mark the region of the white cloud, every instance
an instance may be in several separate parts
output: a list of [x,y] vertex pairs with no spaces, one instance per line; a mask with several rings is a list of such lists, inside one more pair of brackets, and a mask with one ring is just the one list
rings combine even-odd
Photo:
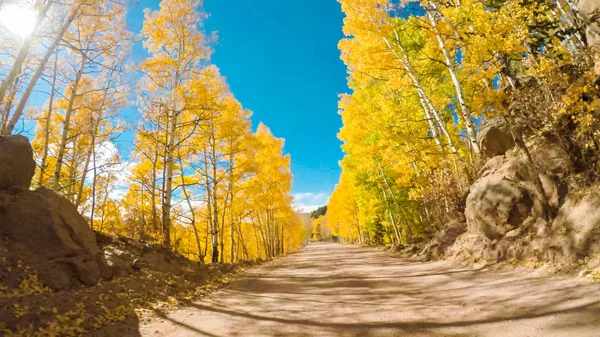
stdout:
[[[109,198],[116,200],[121,200],[125,195],[130,186],[131,182],[129,178],[134,165],[132,162],[125,160],[115,163],[114,161],[115,157],[119,155],[119,151],[113,143],[109,141],[106,141],[96,145],[96,166],[98,167],[100,172],[105,173],[109,172],[113,174],[117,177],[117,181],[114,187],[109,193]],[[92,179],[93,172],[88,175],[88,179]]]
[[313,211],[322,206],[327,205],[330,197],[330,194],[322,192],[318,193],[304,192],[302,193],[297,193],[292,195],[294,199],[293,204],[294,208],[302,212],[307,213]]

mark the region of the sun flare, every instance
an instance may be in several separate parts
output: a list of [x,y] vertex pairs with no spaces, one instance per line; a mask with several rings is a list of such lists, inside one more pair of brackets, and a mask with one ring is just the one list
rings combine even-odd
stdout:
[[21,38],[24,38],[31,34],[36,24],[36,12],[31,8],[25,5],[20,5],[12,3],[8,3],[1,7],[0,8],[0,25],[12,34]]

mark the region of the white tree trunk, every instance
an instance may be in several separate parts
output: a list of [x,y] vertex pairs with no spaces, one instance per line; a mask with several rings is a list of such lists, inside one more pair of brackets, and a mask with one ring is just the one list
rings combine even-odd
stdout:
[[426,10],[426,15],[431,25],[440,49],[441,50],[456,93],[456,97],[459,104],[462,119],[464,121],[468,139],[475,154],[480,154],[480,149],[476,139],[476,132],[472,113],[466,102],[462,86],[457,71],[457,65],[455,60],[446,48],[445,43],[437,26],[437,23],[430,10]]
[[51,46],[46,51],[36,71],[30,80],[28,86],[20,99],[16,109],[7,126],[2,132],[3,135],[10,135],[18,121],[22,117],[24,109],[29,97],[32,93],[37,82],[45,69],[46,65],[55,49],[57,48],[64,35],[73,21],[79,13],[80,6],[70,12],[69,16],[65,22],[61,27],[59,33],[55,38]]
[[21,70],[23,65],[29,54],[34,36],[35,33],[44,19],[53,1],[48,0],[44,6],[40,10],[37,17],[34,28],[31,33],[25,38],[17,56],[9,73],[0,84],[0,105],[4,106],[3,105],[7,90],[11,84],[19,74]]
[[53,186],[52,186],[55,191],[58,191],[60,187],[60,176],[62,168],[66,146],[68,140],[68,136],[70,129],[70,120],[72,115],[74,102],[77,96],[77,92],[79,84],[83,74],[86,62],[86,58],[82,52],[82,58],[81,62],[80,67],[76,75],[75,81],[73,82],[71,94],[69,98],[68,106],[65,111],[65,116],[61,138],[61,141],[59,147],[54,175]]

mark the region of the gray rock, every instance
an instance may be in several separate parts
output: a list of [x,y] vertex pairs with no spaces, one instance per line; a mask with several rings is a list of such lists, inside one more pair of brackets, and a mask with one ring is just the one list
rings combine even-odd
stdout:
[[5,136],[0,137],[0,190],[19,189],[29,189],[35,170],[36,164],[33,158],[33,152],[29,141],[26,137],[17,135]]
[[600,1],[596,0],[580,0],[575,2],[579,15],[579,17],[583,19],[585,26],[586,41],[591,50],[592,50],[595,63],[594,68],[596,75],[600,75],[600,5]]
[[560,208],[557,216],[552,225],[555,232],[563,232],[570,240],[567,245],[573,250],[573,253],[582,256],[587,255],[596,243],[594,239],[594,234],[600,230],[600,190],[593,192],[588,191],[585,195],[581,196],[575,194],[567,196],[565,202]]
[[569,154],[562,148],[556,144],[541,142],[543,143],[533,144],[530,147],[530,151],[533,158],[539,169],[540,170],[548,174],[557,175],[566,175],[570,173],[572,164]]
[[593,47],[597,46],[600,39],[600,1],[596,0],[580,0],[575,3],[580,16],[583,19],[586,26],[586,39],[589,46]]
[[477,136],[477,141],[481,149],[482,154],[489,158],[496,156],[505,154],[509,149],[513,148],[515,144],[509,128],[504,118],[500,117],[492,117],[483,121]]
[[102,275],[104,262],[94,236],[86,221],[77,211],[76,207],[70,202],[53,191],[45,188],[41,188],[35,191],[24,191],[9,196],[6,207],[0,211],[0,235],[5,237],[31,251],[44,267],[39,273],[41,281],[51,287],[58,290],[68,289],[81,284],[88,285],[95,285]]
[[[466,203],[465,214],[470,231],[482,235],[490,239],[500,239],[508,233],[518,228],[528,221],[532,225],[535,220],[543,215],[541,204],[541,197],[538,193],[533,182],[534,175],[524,155],[517,158],[507,159],[501,156],[490,159],[480,172],[482,176],[472,185]],[[552,180],[544,174],[540,174],[546,196],[552,206],[558,206],[558,190]]]
[[529,190],[521,186],[514,181],[508,179],[502,175],[496,173],[478,180],[472,187],[467,199],[465,213],[469,227],[469,230],[481,234],[490,239],[498,239],[519,226],[531,215],[533,206],[533,196]]

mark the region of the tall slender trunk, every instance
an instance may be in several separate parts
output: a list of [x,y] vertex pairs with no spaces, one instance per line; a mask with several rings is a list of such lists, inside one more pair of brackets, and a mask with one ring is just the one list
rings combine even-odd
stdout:
[[10,85],[19,75],[22,69],[22,67],[30,52],[32,42],[35,34],[45,17],[53,1],[48,0],[45,5],[41,8],[39,12],[33,29],[31,33],[25,38],[17,56],[9,73],[0,84],[0,104],[3,105],[6,94],[6,92],[10,86]]
[[[234,255],[235,239],[234,235],[235,235],[234,229],[234,225],[233,221],[232,214],[230,214],[229,219],[229,253],[230,251],[229,258],[229,262],[233,264]],[[232,211],[230,208],[230,212]],[[225,222],[223,225],[225,226]]]
[[[450,149],[453,154],[457,154],[457,151],[443,119],[443,116],[439,113],[422,86],[416,75],[416,73],[411,64],[408,54],[401,43],[396,30],[394,30],[395,38],[395,44],[399,49],[403,55],[399,55],[389,38],[379,29],[377,29],[378,32],[388,48],[406,71],[416,90],[422,107],[430,128],[430,131],[438,147],[443,150],[441,142],[439,139],[439,130],[443,133]],[[374,21],[372,17],[367,13],[370,19]]]
[[163,238],[165,247],[169,248],[171,244],[170,236],[171,222],[171,209],[172,195],[173,173],[174,152],[177,123],[177,113],[172,110],[172,116],[170,116],[170,131],[167,137],[167,142],[165,166],[165,184],[164,201],[162,209],[163,225]]
[[235,250],[237,246],[236,245],[235,235],[234,228],[235,227],[233,221],[230,221],[229,227],[230,233],[229,243],[230,247],[230,258],[229,263],[234,263],[236,254]]
[[357,229],[357,234],[359,243],[362,247],[363,243],[363,240],[360,226],[359,222],[357,218],[355,218],[355,225]]
[[196,218],[192,203],[191,204],[190,196],[187,190],[185,181],[184,176],[183,167],[183,162],[180,151],[179,152],[178,158],[181,169],[181,178],[182,190],[185,199],[190,210],[191,222],[190,226],[192,227],[195,239],[198,252],[198,257],[200,262],[203,263],[204,261],[204,256],[202,255],[202,251],[199,234],[196,225]]
[[241,244],[243,250],[244,256],[245,259],[247,260],[249,256],[247,249],[242,232],[241,227],[242,222],[240,217],[240,219],[238,222],[237,230],[238,238],[238,243]]
[[85,53],[82,53],[81,56],[82,57],[81,62],[79,69],[76,74],[76,77],[71,89],[72,89],[69,99],[67,107],[65,111],[65,116],[63,124],[63,128],[61,137],[61,141],[59,146],[55,170],[54,174],[53,187],[54,191],[58,191],[60,187],[60,176],[69,133],[70,129],[70,122],[72,115],[73,110],[74,102],[77,96],[77,90],[85,68],[86,60]]
[[266,228],[264,231],[260,219],[260,215],[257,216],[258,224],[259,232],[260,232],[262,239],[265,252],[265,257],[266,259],[270,259],[271,257],[270,252],[270,248],[267,236],[266,236],[265,232]]
[[212,132],[210,138],[211,142],[211,158],[212,180],[212,187],[213,189],[212,194],[213,200],[212,204],[213,208],[212,236],[212,244],[213,248],[212,257],[212,263],[219,263],[219,239],[220,235],[219,230],[219,223],[218,219],[219,217],[218,202],[217,193],[218,188],[217,181],[217,166],[216,149],[215,130],[214,126],[211,121]]
[[108,179],[105,185],[104,195],[102,201],[102,213],[100,226],[99,231],[102,232],[103,228],[106,218],[106,212],[108,197],[109,192]]
[[[207,212],[208,218],[207,231],[207,235],[205,247],[205,251],[207,250],[209,233],[210,234],[211,244],[214,250],[214,241],[215,235],[213,226],[212,201],[212,189],[208,172],[208,158],[206,145],[203,150],[204,159],[203,163],[204,167],[204,171],[203,173],[205,178],[205,182],[207,194]],[[211,255],[211,263],[212,261],[212,257]]]
[[[92,127],[91,136],[91,143],[89,148],[86,154],[86,158],[83,171],[81,180],[79,186],[77,195],[75,203],[75,206],[78,207],[81,205],[83,192],[91,158],[93,154],[96,142],[97,132],[98,132],[101,116],[102,115],[98,116],[98,121],[94,120],[93,115],[90,122]],[[102,109],[99,113],[101,114]]]
[[361,231],[361,228],[358,217],[358,206],[355,201],[354,204],[354,213],[355,211],[354,219],[355,225],[357,229],[358,235],[359,244],[362,246],[363,244],[363,235]]
[[210,219],[207,219],[208,221],[205,227],[206,227],[204,245],[204,250],[203,257],[206,257],[208,254],[209,241],[210,235],[209,231],[210,229]]
[[96,153],[95,148],[92,148],[93,162],[93,170],[92,191],[92,200],[90,216],[90,225],[91,229],[94,229],[94,219],[95,215],[96,199],[96,191],[98,174],[97,172],[96,157]]
[[[146,210],[142,210],[141,215],[141,219],[139,229],[139,240],[144,242],[145,236],[146,220],[145,211]],[[140,202],[143,207],[145,205],[144,196],[144,184],[142,183],[140,187]]]
[[53,69],[53,74],[50,94],[49,101],[48,110],[45,121],[44,130],[44,134],[43,153],[40,165],[40,172],[38,182],[39,186],[43,186],[44,182],[44,177],[49,149],[49,144],[50,128],[52,117],[53,110],[54,98],[56,87],[57,74],[58,62],[58,58],[59,50],[57,49],[55,53],[55,57]]
[[285,239],[284,228],[283,224],[279,227],[281,227],[281,232],[280,249],[280,253],[281,255],[285,255]]
[[83,190],[85,185],[85,181],[88,171],[90,159],[92,155],[93,149],[95,147],[101,122],[103,118],[103,113],[106,102],[108,96],[108,92],[112,83],[113,69],[109,73],[108,80],[104,89],[102,99],[98,108],[98,115],[95,120],[93,110],[90,114],[90,134],[91,142],[90,147],[86,155],[86,159],[83,172],[81,181],[79,187],[75,204],[76,207],[79,207],[82,201]]
[[[388,211],[389,213],[396,237],[399,243],[401,240],[401,238],[397,223],[390,206],[390,201],[388,197],[385,189],[381,189],[382,193],[386,202]],[[380,175],[385,184],[387,189],[388,189],[392,200],[396,200],[390,188],[384,173],[381,165],[379,159],[375,158],[376,161],[379,169]]]
[[221,218],[222,220],[220,224],[220,236],[219,234],[220,251],[221,253],[219,259],[220,263],[224,263],[225,261],[224,241],[225,229],[225,210],[224,208],[221,212]]
[[445,43],[437,26],[437,23],[430,10],[426,10],[426,15],[430,23],[443,56],[444,56],[446,66],[450,75],[456,93],[456,97],[459,104],[462,119],[464,120],[467,135],[474,153],[479,155],[480,149],[476,137],[476,132],[474,123],[472,113],[466,102],[463,91],[462,85],[458,75],[456,62],[450,54],[445,45]]
[[59,32],[55,38],[51,46],[47,50],[41,60],[41,62],[36,71],[30,80],[26,89],[19,101],[14,113],[5,129],[1,131],[3,135],[10,135],[19,120],[23,116],[24,109],[29,97],[32,93],[37,82],[45,69],[46,65],[55,49],[56,49],[71,24],[77,16],[81,7],[80,2],[75,9],[71,10],[67,19],[63,24]]
[[436,145],[440,151],[443,151],[443,146],[441,142],[439,133],[440,131],[437,122],[430,111],[430,109],[425,100],[422,96],[420,91],[418,91],[419,100],[423,109],[431,134],[432,138],[433,138]]
[[[74,203],[77,208],[81,205],[83,198],[83,193],[85,185],[85,181],[89,167],[92,155],[92,148],[90,147],[87,152],[81,179],[78,188],[76,195],[75,201]],[[95,141],[92,141],[92,147],[94,142]]]
[[152,173],[151,180],[152,178],[151,195],[151,204],[152,220],[152,224],[154,232],[158,232],[157,209],[156,201],[157,179],[157,172],[158,150],[158,146],[155,146],[154,157],[152,161]]
[[165,112],[165,122],[164,141],[164,145],[162,153],[163,167],[161,172],[162,176],[160,193],[161,207],[160,232],[164,236],[164,205],[165,201],[166,181],[166,162],[168,154],[169,126],[169,117],[167,112]]
[[230,222],[229,227],[230,235],[230,263],[234,263],[234,257],[233,253],[234,245],[234,233],[233,208],[232,210],[233,204],[233,188],[234,166],[233,154],[230,154],[229,161],[229,171],[228,190],[230,209]]
[[9,120],[10,113],[13,105],[15,96],[19,86],[22,76],[20,75],[14,78],[14,82],[11,86],[8,95],[5,99],[3,106],[2,115],[1,130],[3,130],[7,127]]
[[239,255],[240,249],[241,244],[239,239],[237,240],[236,241],[234,261],[235,262],[239,261],[240,259]]
[[75,203],[76,193],[77,169],[80,152],[80,148],[77,144],[78,139],[75,139],[71,157],[69,162],[67,164],[67,178],[68,184],[65,188],[67,197],[71,203]]
[[269,246],[269,255],[271,258],[274,257],[274,247],[273,228],[272,215],[270,207],[270,205],[267,209],[266,216],[267,214],[266,223],[266,230],[267,228],[266,235],[268,240]]
[[[434,105],[419,81],[414,70],[407,53],[400,41],[398,36],[396,34],[396,45],[402,54],[403,55],[398,54],[393,45],[387,37],[383,36],[384,41],[390,50],[401,64],[409,77],[415,88],[426,117],[430,125],[430,132],[432,133],[432,137],[436,135],[439,137],[438,130],[442,132],[446,139],[448,146],[453,154],[457,154],[457,151],[451,136],[448,131],[442,116]],[[435,144],[441,144],[438,138]]]
[[[256,246],[258,255],[259,260],[261,257],[260,247],[261,247],[256,224],[253,220],[252,222],[253,230],[254,230]],[[265,257],[266,255],[266,250],[265,252]],[[266,257],[265,258],[266,260]]]
[[[385,185],[392,200],[399,212],[404,218],[404,214],[401,207],[392,190],[388,180],[384,173],[383,168],[379,160],[379,159],[376,158],[380,173]],[[409,225],[405,220],[405,226],[406,239],[413,235]]]
[[234,229],[234,225],[233,221],[230,221],[229,227],[230,235],[229,241],[230,249],[230,261],[228,262],[233,263],[234,261],[234,253],[233,255],[235,241],[234,234],[235,234]]
[[401,237],[397,223],[394,215],[390,206],[390,202],[387,196],[385,189],[381,189],[384,199],[386,202],[386,207],[393,227],[394,233],[398,243],[401,242]]

